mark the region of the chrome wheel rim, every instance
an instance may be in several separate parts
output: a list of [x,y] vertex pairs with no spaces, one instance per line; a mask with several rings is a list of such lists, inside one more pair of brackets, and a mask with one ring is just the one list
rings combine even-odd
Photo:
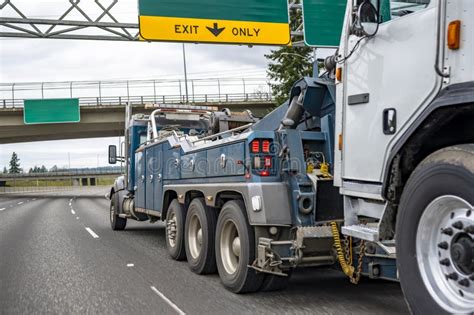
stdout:
[[474,260],[474,253],[470,250],[474,236],[470,231],[474,228],[474,211],[473,206],[465,200],[456,196],[446,195],[433,200],[426,208],[419,221],[416,238],[416,251],[418,264],[423,281],[430,294],[439,306],[451,313],[470,313],[474,308],[474,279],[471,265],[466,264],[466,257]]
[[177,224],[176,215],[173,211],[172,214],[171,212],[167,221],[166,228],[168,242],[171,247],[176,247]]
[[221,258],[225,271],[229,274],[234,274],[237,270],[239,265],[239,261],[241,256],[241,247],[239,234],[237,228],[235,224],[232,220],[227,220],[223,225],[223,227],[220,239],[220,246]]
[[202,246],[202,228],[201,223],[198,216],[195,214],[193,214],[190,219],[189,227],[188,232],[188,240],[190,255],[191,253],[192,258],[197,259],[199,256],[201,252]]

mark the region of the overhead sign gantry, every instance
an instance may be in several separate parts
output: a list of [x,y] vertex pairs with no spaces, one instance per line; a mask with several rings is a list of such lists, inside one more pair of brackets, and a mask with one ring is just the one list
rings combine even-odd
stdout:
[[165,41],[211,43],[243,44],[258,45],[287,45],[291,42],[287,0],[228,0],[224,1],[206,0],[139,0],[139,25],[141,39],[149,41]]

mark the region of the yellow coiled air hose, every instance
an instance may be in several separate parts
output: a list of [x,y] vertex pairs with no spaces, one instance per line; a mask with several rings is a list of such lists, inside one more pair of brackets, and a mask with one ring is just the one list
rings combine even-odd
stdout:
[[340,236],[337,224],[336,222],[331,222],[331,226],[332,234],[334,239],[334,243],[336,248],[338,260],[343,271],[348,277],[352,277],[354,273],[354,267],[352,266],[346,261],[341,243]]

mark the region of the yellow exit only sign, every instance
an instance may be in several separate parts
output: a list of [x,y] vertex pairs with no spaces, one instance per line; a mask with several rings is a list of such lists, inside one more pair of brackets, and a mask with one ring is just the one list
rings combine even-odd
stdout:
[[145,40],[214,43],[249,44],[258,45],[286,45],[290,43],[290,29],[288,19],[288,10],[286,0],[231,0],[226,1],[204,0],[139,0],[140,19],[140,37]]

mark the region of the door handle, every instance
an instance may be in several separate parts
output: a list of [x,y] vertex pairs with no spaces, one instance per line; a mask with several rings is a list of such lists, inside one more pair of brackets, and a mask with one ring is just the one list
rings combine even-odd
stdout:
[[157,177],[157,181],[160,182],[161,182],[162,176],[162,174],[158,174]]
[[153,174],[151,174],[149,179],[150,183],[153,182],[153,178],[154,178]]
[[145,181],[145,176],[143,175],[142,174],[140,178],[142,183],[143,182]]
[[386,135],[392,135],[396,133],[397,129],[397,112],[395,108],[388,108],[383,111],[383,133]]

